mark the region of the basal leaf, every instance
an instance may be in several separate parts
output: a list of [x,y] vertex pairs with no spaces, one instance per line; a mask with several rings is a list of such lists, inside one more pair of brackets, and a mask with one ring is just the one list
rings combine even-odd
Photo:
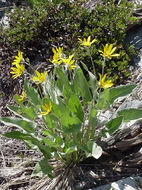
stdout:
[[116,118],[115,118],[109,121],[106,125],[107,129],[108,128],[107,132],[111,135],[113,135],[119,128],[122,122],[123,118],[123,116],[121,116]]
[[14,126],[19,127],[24,130],[30,133],[34,133],[35,132],[36,124],[36,123],[29,121],[27,121],[23,119],[18,118],[6,117],[1,117],[0,120],[5,124],[9,126]]
[[23,117],[30,120],[34,120],[37,116],[36,112],[34,111],[33,107],[23,107],[25,106],[20,107],[12,106],[10,105],[8,106],[9,110],[13,111],[14,114],[20,117]]
[[110,93],[109,89],[105,89],[99,98],[98,102],[97,103],[97,107],[100,109],[106,109],[110,107],[110,103],[109,99],[110,97]]
[[109,100],[110,104],[113,104],[114,100],[115,100],[119,97],[125,96],[131,93],[132,91],[136,86],[135,84],[131,84],[127,85],[123,85],[116,87],[112,87],[114,88],[109,89],[110,93]]
[[27,96],[29,99],[34,105],[35,106],[43,104],[42,103],[42,101],[37,90],[31,86],[29,84],[27,79],[26,79],[24,84],[24,88],[26,92]]
[[98,108],[103,109],[109,109],[110,107],[110,105],[112,105],[116,99],[120,97],[125,96],[131,93],[132,91],[136,86],[137,85],[134,84],[130,85],[123,85],[116,87],[111,88],[109,89],[105,89],[102,93],[98,101],[97,106]]
[[76,95],[71,95],[71,96],[68,102],[68,105],[71,111],[83,122],[84,118],[84,114],[81,103],[80,102],[80,101]]
[[41,178],[45,175],[48,175],[49,177],[53,177],[52,174],[52,169],[48,162],[49,160],[45,158],[44,159],[37,163],[32,174],[32,177],[37,176]]
[[138,109],[134,109],[132,108],[130,109],[125,109],[118,112],[118,116],[123,116],[125,122],[126,121],[134,120],[142,118],[142,110]]
[[77,93],[77,95],[82,97],[84,101],[85,105],[86,104],[90,101],[92,100],[92,96],[90,91],[88,83],[81,69],[77,69],[75,73],[75,76],[73,82],[73,88],[76,95]]
[[[91,153],[90,156],[92,156],[97,159],[100,158],[101,155],[101,156],[103,151],[102,151],[102,148],[99,146],[95,142],[90,141],[87,143],[87,146],[90,153]],[[89,154],[88,155],[89,155]]]

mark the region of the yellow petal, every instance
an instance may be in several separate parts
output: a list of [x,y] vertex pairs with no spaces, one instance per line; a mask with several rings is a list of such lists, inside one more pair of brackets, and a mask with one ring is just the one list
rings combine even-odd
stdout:
[[106,77],[106,74],[105,74],[102,79],[102,81],[103,83]]
[[104,89],[109,88],[113,86],[113,83],[111,81],[107,81],[105,82],[104,83],[104,88],[103,86]]
[[95,38],[91,43],[93,43],[97,41]]
[[107,52],[108,50],[108,44],[106,44],[104,48],[104,52]]
[[90,43],[91,37],[90,35],[87,40],[88,43]]
[[110,56],[115,57],[120,56],[120,54],[119,54],[114,54]]
[[108,48],[108,52],[110,53],[112,49],[113,45],[111,43]]
[[116,49],[116,47],[115,47],[111,50],[110,54],[114,54],[113,53]]

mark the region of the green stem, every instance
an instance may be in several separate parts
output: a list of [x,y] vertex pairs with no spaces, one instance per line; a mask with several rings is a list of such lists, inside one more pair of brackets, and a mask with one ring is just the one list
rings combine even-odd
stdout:
[[42,99],[44,98],[41,91],[40,85],[38,85],[38,89]]
[[[87,123],[89,124],[87,129],[86,134],[87,135],[86,138],[86,142],[88,142],[91,132],[91,127],[92,129],[91,124]],[[91,113],[93,106],[92,104],[91,107],[91,108],[89,112],[88,123],[90,121]]]
[[96,77],[95,65],[94,67],[94,65],[92,57],[90,52],[90,48],[87,48],[87,51],[90,57],[93,69],[93,72]]
[[102,79],[104,75],[104,71],[105,61],[105,56],[104,58],[102,68]]
[[[105,56],[103,61],[102,68],[102,72],[101,81],[104,75],[104,71],[105,61]],[[98,100],[99,102],[101,91],[101,85],[99,89],[99,95]]]
[[35,70],[29,63],[25,61],[26,66],[27,64],[35,73]]

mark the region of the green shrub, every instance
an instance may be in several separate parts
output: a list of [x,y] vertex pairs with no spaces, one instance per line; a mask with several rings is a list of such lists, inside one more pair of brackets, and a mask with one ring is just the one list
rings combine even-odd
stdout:
[[[123,0],[119,6],[114,4],[112,0],[108,1],[104,0],[104,4],[97,4],[92,12],[90,12],[86,9],[81,6],[81,2],[77,1],[71,4],[68,0],[64,1],[54,1],[54,3],[44,2],[44,0],[41,0],[42,3],[39,4],[40,1],[36,0],[37,1],[32,1],[32,9],[27,7],[25,8],[16,8],[13,13],[9,15],[10,17],[10,27],[4,31],[4,36],[14,48],[18,48],[26,52],[26,56],[30,57],[26,51],[31,49],[37,54],[38,50],[42,50],[41,44],[44,41],[48,42],[48,48],[51,45],[57,46],[61,45],[70,52],[70,50],[75,48],[76,55],[77,55],[76,59],[82,61],[92,70],[90,60],[88,56],[84,51],[79,48],[76,51],[76,47],[78,47],[78,37],[85,37],[90,36],[97,39],[97,42],[92,50],[92,55],[97,72],[100,70],[102,62],[99,54],[97,50],[104,47],[102,46],[107,43],[109,44],[113,43],[116,47],[121,47],[118,53],[121,55],[117,61],[114,59],[106,63],[105,72],[111,76],[115,80],[121,78],[123,79],[129,76],[128,68],[128,63],[131,58],[131,50],[124,48],[124,41],[127,29],[127,25],[135,23],[137,19],[132,16],[133,8],[134,5],[127,1]],[[38,2],[38,6],[36,3],[33,2]],[[52,51],[48,51],[49,54]]]

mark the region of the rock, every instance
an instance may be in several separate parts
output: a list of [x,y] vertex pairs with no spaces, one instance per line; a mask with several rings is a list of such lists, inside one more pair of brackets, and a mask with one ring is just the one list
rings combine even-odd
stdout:
[[123,179],[112,183],[107,185],[99,186],[101,187],[94,188],[91,190],[109,190],[107,189],[112,190],[137,190],[142,188],[142,177],[130,177]]
[[142,102],[139,100],[131,100],[133,101],[128,101],[121,104],[123,105],[120,105],[119,110],[118,108],[117,112],[125,109],[136,108],[137,109],[142,106]]

